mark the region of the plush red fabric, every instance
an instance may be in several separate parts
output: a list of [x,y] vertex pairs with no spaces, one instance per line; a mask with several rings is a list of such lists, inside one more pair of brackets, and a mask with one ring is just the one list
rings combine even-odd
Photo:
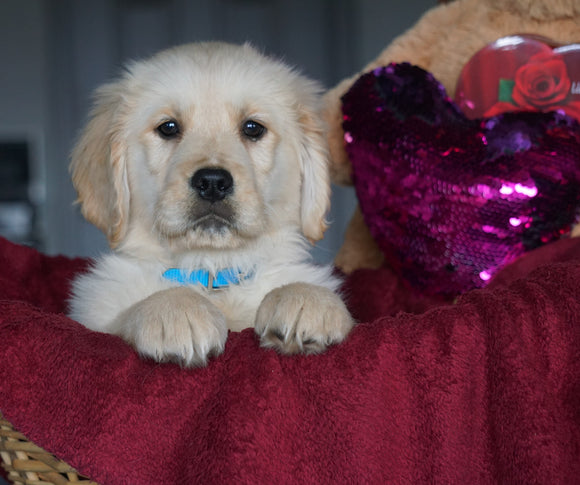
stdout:
[[358,272],[347,280],[346,290],[353,313],[363,320],[344,343],[319,356],[286,357],[260,348],[252,330],[230,335],[224,354],[212,360],[207,368],[189,369],[143,360],[118,337],[91,332],[62,314],[71,276],[84,268],[86,261],[46,257],[32,250],[0,241],[0,398],[0,411],[31,439],[102,484],[183,484],[187,483],[416,484],[578,484],[580,468],[580,240],[564,240],[535,251],[504,270],[492,287],[467,293],[452,305],[411,295],[388,270]]

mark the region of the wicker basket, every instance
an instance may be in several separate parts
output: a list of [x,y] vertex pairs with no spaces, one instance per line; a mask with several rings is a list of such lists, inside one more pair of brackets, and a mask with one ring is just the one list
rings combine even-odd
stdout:
[[10,423],[0,414],[0,454],[3,466],[7,473],[9,481],[17,485],[67,485],[72,484],[81,485],[97,485],[96,483],[80,475],[68,464],[59,460],[51,454],[27,440],[25,436],[14,429]]

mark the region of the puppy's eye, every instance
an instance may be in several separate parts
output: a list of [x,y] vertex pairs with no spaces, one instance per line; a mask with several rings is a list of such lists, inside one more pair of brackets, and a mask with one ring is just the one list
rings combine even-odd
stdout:
[[253,141],[256,141],[263,137],[267,130],[264,126],[257,122],[253,120],[246,120],[242,125],[242,134],[246,137]]
[[156,129],[160,136],[167,139],[176,138],[181,132],[179,124],[173,120],[168,120],[159,125]]

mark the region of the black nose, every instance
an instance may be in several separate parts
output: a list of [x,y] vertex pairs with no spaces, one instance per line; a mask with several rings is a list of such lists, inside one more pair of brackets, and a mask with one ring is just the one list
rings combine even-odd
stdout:
[[212,202],[220,201],[233,192],[233,179],[231,174],[227,170],[216,168],[204,168],[196,171],[191,180],[191,185],[197,192],[202,199]]

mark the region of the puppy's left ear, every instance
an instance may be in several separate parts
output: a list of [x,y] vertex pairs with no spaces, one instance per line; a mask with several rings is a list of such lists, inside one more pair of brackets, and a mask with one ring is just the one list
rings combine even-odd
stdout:
[[302,105],[299,109],[299,121],[302,131],[302,135],[299,149],[302,172],[301,215],[302,229],[303,235],[312,242],[322,239],[323,234],[327,227],[325,217],[330,205],[329,154],[324,124],[318,111],[311,106]]

